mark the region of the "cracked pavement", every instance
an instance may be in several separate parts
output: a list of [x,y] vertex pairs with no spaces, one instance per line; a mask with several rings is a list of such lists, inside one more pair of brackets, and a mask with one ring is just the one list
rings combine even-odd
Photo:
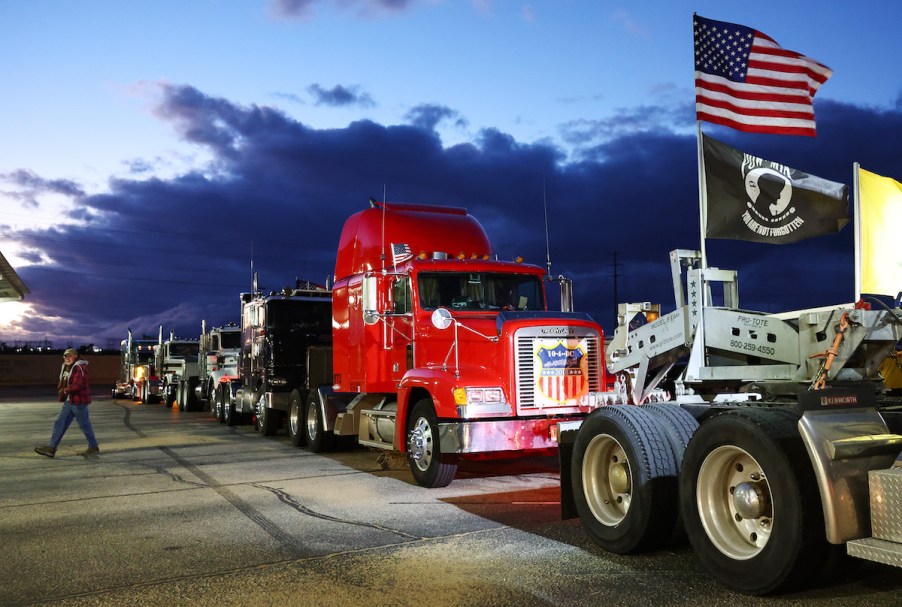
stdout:
[[[416,485],[403,459],[367,449],[316,455],[291,445],[284,430],[274,437],[259,437],[250,426],[226,427],[204,412],[188,412],[97,396],[90,413],[101,448],[99,458],[81,458],[84,438],[73,423],[52,461],[34,454],[33,447],[46,443],[58,409],[52,390],[0,390],[0,606],[47,605],[377,605],[480,606],[585,605],[612,601],[619,605],[679,604],[724,605],[746,600],[713,583],[684,545],[653,555],[621,557],[604,553],[585,536],[578,520],[560,521],[557,463],[553,457],[463,463],[453,484],[429,491]],[[902,571],[865,565],[852,580],[787,598],[821,605],[897,605],[902,591]],[[761,605],[786,605],[787,597],[754,600]]]

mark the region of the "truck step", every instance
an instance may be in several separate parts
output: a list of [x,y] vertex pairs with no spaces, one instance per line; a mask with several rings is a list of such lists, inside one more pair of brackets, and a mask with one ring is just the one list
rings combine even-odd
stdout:
[[897,567],[902,567],[902,544],[874,538],[866,538],[858,540],[854,540],[847,542],[847,552],[851,556],[863,559],[868,561],[881,563]]
[[358,444],[364,446],[375,448],[383,450],[392,450],[393,448],[392,443],[380,441],[370,440],[358,440]]
[[902,553],[902,467],[894,467],[887,469],[869,471],[868,475],[870,495],[872,534],[874,538],[896,543],[900,545],[899,549]]

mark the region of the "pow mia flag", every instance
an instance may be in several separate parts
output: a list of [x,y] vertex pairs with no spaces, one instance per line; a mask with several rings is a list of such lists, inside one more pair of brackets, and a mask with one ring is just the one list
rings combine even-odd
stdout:
[[703,140],[703,151],[705,179],[706,238],[733,239],[775,244],[784,244],[839,231],[848,221],[848,186],[812,176],[782,164],[762,159],[740,151],[701,133]]

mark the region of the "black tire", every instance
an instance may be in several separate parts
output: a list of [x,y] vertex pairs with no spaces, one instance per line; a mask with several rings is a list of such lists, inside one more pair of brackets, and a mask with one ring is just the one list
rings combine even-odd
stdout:
[[183,412],[187,410],[186,407],[186,400],[184,396],[185,389],[185,382],[180,380],[176,387],[176,395],[175,402],[178,410]]
[[235,410],[235,403],[233,399],[228,399],[223,406],[223,422],[230,427],[233,427],[239,424],[240,417]]
[[680,500],[690,543],[705,567],[724,585],[743,593],[760,595],[806,587],[816,580],[831,554],[831,547],[826,540],[822,510],[816,480],[796,425],[798,414],[790,411],[767,409],[732,410],[715,416],[701,425],[686,449],[680,481]]
[[181,383],[183,392],[184,406],[184,411],[195,411],[199,410],[199,403],[196,392],[196,388],[199,383],[199,378],[195,377],[190,377],[182,382]]
[[[699,426],[699,422],[686,410],[679,406],[672,403],[650,403],[642,406],[643,409],[649,411],[658,418],[673,451],[678,475],[681,467],[686,447]],[[682,515],[678,510],[674,529],[670,539],[666,544],[685,545],[687,537]]]
[[271,436],[276,434],[280,426],[280,417],[281,413],[278,409],[269,408],[261,404],[259,407],[259,412],[257,416],[257,431],[263,436]]
[[219,383],[212,392],[211,401],[211,412],[220,424],[225,422],[225,413],[224,413],[226,397],[226,391],[223,384]]
[[147,383],[142,383],[142,392],[147,404],[159,404],[160,400],[160,397],[151,393],[150,389],[150,385]]
[[319,406],[318,399],[316,391],[311,391],[308,396],[304,410],[303,425],[302,427],[307,447],[311,452],[316,453],[324,452],[332,450],[335,445],[335,436],[333,432],[326,430],[322,412]]
[[296,389],[291,392],[289,409],[287,422],[289,438],[292,444],[299,447],[306,445],[305,419],[305,406],[306,400],[299,390]]
[[648,410],[629,405],[614,405],[600,408],[584,420],[574,443],[571,467],[574,503],[587,534],[605,550],[619,554],[629,554],[651,550],[665,545],[673,535],[677,520],[678,491],[676,459],[661,421]]
[[650,412],[662,422],[662,427],[673,449],[678,470],[679,469],[687,446],[690,440],[699,426],[698,422],[688,411],[675,404],[659,403],[643,404],[642,409]]
[[171,409],[176,400],[175,390],[169,385],[165,385],[163,389],[165,390],[164,395],[161,402],[166,407]]
[[427,488],[436,488],[448,486],[455,477],[458,465],[458,456],[454,454],[443,454],[440,447],[437,418],[432,399],[427,397],[420,400],[415,404],[408,417],[406,437],[408,462],[416,483]]
[[211,378],[205,385],[202,392],[203,400],[203,410],[208,411],[215,416],[216,414],[216,398],[218,394],[217,390],[218,384],[214,385]]

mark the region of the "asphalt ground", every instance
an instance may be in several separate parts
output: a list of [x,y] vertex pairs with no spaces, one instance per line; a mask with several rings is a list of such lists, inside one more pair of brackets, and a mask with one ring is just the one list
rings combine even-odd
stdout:
[[902,605],[902,570],[868,563],[827,585],[801,593],[761,598],[737,595],[710,578],[685,545],[652,554],[624,557],[605,553],[586,537],[578,520],[560,521],[557,461],[550,457],[463,463],[453,484],[429,491],[416,485],[403,460],[366,449],[319,455],[292,446],[283,432],[274,437],[259,437],[250,426],[226,427],[204,412],[183,413],[157,405],[140,405],[98,394],[89,410],[102,452],[89,460],[77,455],[87,444],[74,422],[53,460],[34,454],[33,447],[47,443],[58,408],[53,389],[1,389],[0,405],[0,605],[120,606],[197,606],[343,606],[358,605],[440,607],[635,605],[883,606]]

